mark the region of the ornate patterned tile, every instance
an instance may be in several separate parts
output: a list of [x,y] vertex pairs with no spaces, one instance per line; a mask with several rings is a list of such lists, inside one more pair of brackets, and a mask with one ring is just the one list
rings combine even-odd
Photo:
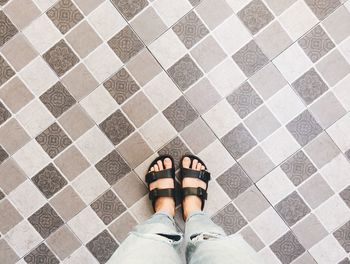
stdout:
[[60,127],[57,123],[54,123],[48,128],[35,138],[36,140],[51,158],[53,158],[56,156],[71,144],[73,144],[71,140]]
[[59,264],[60,262],[55,256],[52,252],[46,245],[45,243],[42,243],[32,251],[26,256],[24,257],[24,261],[29,264]]
[[55,210],[48,204],[46,204],[28,218],[28,220],[32,225],[45,240],[50,234],[51,234],[64,224],[63,220],[59,217]]
[[119,104],[121,104],[127,99],[140,89],[140,88],[129,73],[124,69],[126,68],[123,68],[120,70],[110,78],[102,84],[104,85],[104,86],[111,95],[116,101]]
[[196,13],[192,11],[185,16],[172,27],[173,30],[186,47],[186,48],[190,49],[192,47],[205,36],[209,33],[209,31],[200,19],[196,14]]
[[52,163],[51,163],[43,169],[31,179],[34,183],[45,196],[48,200],[50,198],[67,184],[67,182],[65,179]]
[[106,225],[110,224],[111,222],[126,210],[125,206],[124,206],[114,193],[113,191],[109,190],[94,202],[90,206]]
[[86,246],[89,250],[101,264],[102,264],[106,263],[117,249],[118,248],[118,244],[116,242],[107,230],[104,230],[86,245]]
[[99,125],[101,129],[111,141],[114,145],[115,145],[119,144],[122,140],[129,136],[135,129],[126,118],[123,113],[119,110],[115,112],[106,119]]
[[79,59],[71,49],[66,43],[64,40],[61,40],[57,43],[44,54],[43,57],[46,61],[56,73],[59,77],[63,75],[75,65],[79,62]]
[[317,17],[321,20],[322,20],[331,13],[339,6],[341,5],[340,1],[338,0],[305,0],[306,3]]
[[0,164],[4,162],[9,156],[7,152],[1,147],[3,146],[0,146]]
[[350,186],[348,186],[348,187],[341,191],[339,195],[340,195],[340,196],[348,206],[350,209]]
[[112,185],[114,184],[128,173],[129,173],[131,169],[130,168],[125,162],[119,154],[114,150],[106,156],[95,165],[96,168],[111,186]]
[[171,155],[174,159],[175,165],[179,164],[182,157],[183,156],[186,154],[191,154],[191,151],[190,151],[179,137],[177,137],[172,140],[166,145],[161,149],[158,152],[159,155]]
[[112,38],[107,42],[110,47],[123,63],[125,63],[128,61],[138,53],[141,51],[144,46],[140,39],[138,37],[129,26],[127,26],[119,32]]
[[123,16],[128,20],[130,20],[134,17],[140,12],[147,6],[148,6],[148,1],[146,0],[134,0],[130,1],[126,0],[111,0],[112,2]]
[[274,19],[274,17],[267,7],[264,4],[261,0],[254,0],[251,2],[240,11],[238,12],[238,16],[250,31],[252,34],[256,34],[258,32],[270,22]]
[[4,84],[7,81],[13,76],[15,75],[15,73],[13,69],[11,67],[4,59],[1,55],[0,58],[0,85]]
[[0,100],[0,125],[2,125],[5,121],[11,117],[11,114],[2,102]]
[[0,192],[0,200],[2,200],[5,196],[5,195],[1,190]]
[[346,223],[334,232],[333,235],[344,249],[347,253],[350,253],[350,221],[349,221]]
[[2,29],[0,33],[0,47],[2,46],[8,41],[15,35],[18,33],[18,30],[11,21],[5,14],[3,11],[0,11],[0,24],[2,25]]
[[62,34],[65,34],[81,20],[83,19],[83,16],[73,3],[71,0],[60,0],[59,2],[46,12],[47,15],[56,26]]

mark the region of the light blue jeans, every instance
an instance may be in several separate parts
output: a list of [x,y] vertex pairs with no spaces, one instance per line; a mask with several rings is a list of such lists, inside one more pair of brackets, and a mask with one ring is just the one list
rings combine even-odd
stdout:
[[241,235],[235,235],[227,236],[221,227],[217,226],[204,212],[194,212],[187,218],[184,237],[178,232],[173,218],[163,212],[158,212],[145,222],[136,226],[126,239],[120,246],[107,263],[112,264],[179,264],[184,263],[180,256],[181,246],[183,241],[185,242],[186,262],[192,264],[261,264],[262,262],[258,260],[256,252],[245,242]]

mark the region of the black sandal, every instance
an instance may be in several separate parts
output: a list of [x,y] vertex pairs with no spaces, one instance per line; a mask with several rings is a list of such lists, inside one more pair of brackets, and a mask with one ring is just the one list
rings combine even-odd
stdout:
[[[148,185],[148,188],[150,188],[150,184],[155,181],[159,179],[168,178],[172,178],[174,181],[174,187],[175,185],[175,167],[174,160],[171,156],[165,155],[163,155],[158,157],[153,161],[149,167],[148,172],[145,177],[145,179]],[[155,204],[156,200],[160,197],[171,197],[175,200],[175,188],[168,188],[160,189],[156,188],[151,191],[149,191],[149,198],[152,202],[152,205],[155,212]],[[172,163],[172,168],[168,169],[165,169],[157,172],[155,171],[150,171],[150,170],[160,159],[164,165],[164,160],[167,158],[171,159]]]
[[[205,200],[207,200],[207,196],[208,196],[207,192],[208,188],[208,183],[211,179],[210,172],[207,171],[207,167],[203,161],[199,158],[197,156],[191,155],[186,155],[182,157],[180,164],[180,172],[181,182],[184,180],[182,179],[187,177],[192,178],[197,178],[205,182],[206,184],[206,189],[204,189],[200,187],[182,187],[181,192],[182,201],[186,196],[191,195],[195,195],[199,197],[201,199],[202,203],[201,210],[205,209],[204,208]],[[198,160],[198,162],[205,166],[205,170],[195,170],[191,169],[192,163],[194,159]],[[190,158],[191,161],[190,168],[184,168],[182,164],[183,164],[183,159],[186,157]]]

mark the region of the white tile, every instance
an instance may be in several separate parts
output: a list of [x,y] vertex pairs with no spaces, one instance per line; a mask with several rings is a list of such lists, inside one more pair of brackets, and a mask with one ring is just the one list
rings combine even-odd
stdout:
[[350,35],[347,39],[340,43],[342,44],[339,45],[339,49],[342,53],[348,62],[350,63]]
[[222,96],[226,96],[229,94],[243,82],[246,78],[244,74],[233,60],[233,59],[229,57],[222,63],[217,67],[212,70],[208,75],[208,77],[214,86]]
[[216,28],[213,32],[214,35],[218,41],[230,56],[236,52],[251,40],[252,36],[236,15],[233,15]]
[[13,159],[15,160],[25,173],[28,177],[32,177],[43,168],[48,164],[49,164],[51,160],[48,155],[36,141],[37,140],[33,139],[13,155]]
[[334,93],[337,98],[343,106],[349,113],[350,109],[350,88],[349,90],[350,84],[350,75],[349,75],[343,79],[343,80],[339,82],[333,90]]
[[94,164],[96,163],[105,156],[112,151],[114,147],[113,146],[111,142],[109,140],[97,126],[94,126],[94,127],[81,136],[76,142],[77,145],[81,151],[87,158],[90,162]]
[[160,113],[150,120],[139,129],[140,132],[155,152],[176,136],[177,132],[167,119],[166,119],[162,113]]
[[[24,34],[39,53],[42,54],[50,48],[59,41],[62,36],[57,28],[47,16],[46,14],[42,14],[40,17],[35,20],[27,27],[23,31]],[[51,1],[53,0],[40,0],[42,3]]]
[[184,56],[187,51],[186,47],[181,43],[179,39],[173,31],[173,30],[169,29],[149,46],[150,50],[162,66],[166,69],[170,68],[174,63]]
[[82,246],[77,250],[70,256],[65,259],[63,263],[66,264],[75,264],[79,263],[90,264],[98,264],[98,262],[94,257],[87,249],[86,247]]
[[155,106],[161,111],[163,110],[176,100],[181,96],[181,92],[165,72],[162,72],[154,78],[143,88],[145,93],[150,97],[150,99]]
[[107,41],[126,26],[127,24],[125,20],[113,5],[110,1],[105,1],[89,14],[88,19],[96,30],[101,36],[105,40]]
[[350,149],[350,136],[343,136],[346,135],[350,135],[350,113],[348,113],[348,114],[344,116],[329,128],[328,127],[327,132],[340,149],[344,152]]
[[231,199],[228,196],[218,184],[216,181],[210,181],[208,187],[208,188],[212,194],[216,194],[209,197],[211,198],[207,200],[205,206],[204,211],[210,216],[212,216],[225,206],[230,203]]
[[46,200],[39,190],[30,180],[26,180],[8,195],[9,200],[13,203],[16,208],[26,217],[29,217],[46,203]]
[[240,123],[241,121],[240,117],[238,115],[227,101],[225,98],[213,107],[207,112],[203,115],[203,118],[209,126],[219,138],[223,137],[225,135]]
[[295,3],[282,14],[279,18],[281,25],[286,29],[288,34],[289,34],[293,41],[295,41],[309,30],[319,22],[317,18],[303,0],[300,0]]
[[269,247],[265,247],[265,248],[258,252],[258,255],[262,262],[263,261],[265,262],[263,263],[275,264],[279,264],[281,263],[276,256]]
[[239,11],[245,6],[251,2],[251,0],[226,0],[226,1],[228,4],[234,11],[236,14]]
[[7,233],[5,238],[6,240],[16,252],[17,253],[19,257],[23,257],[26,253],[28,253],[33,249],[43,240],[39,234],[28,221],[24,220],[22,222],[17,225]]
[[350,216],[350,210],[341,198],[337,195],[334,195],[317,208],[314,212],[320,221],[324,226],[329,233],[331,233],[341,226],[347,221],[349,220]]
[[281,201],[284,198],[294,191],[294,186],[287,176],[281,169],[282,168],[278,167],[275,169],[260,180],[256,183],[258,187],[260,190],[272,205],[274,205]]
[[56,0],[33,0],[43,12],[47,10],[50,7],[56,2],[58,1]]
[[119,68],[123,65],[120,60],[112,50],[105,42],[92,52],[85,60],[85,64],[90,71],[99,82],[102,82],[112,75],[113,73],[117,72]]
[[299,45],[296,43],[290,47],[273,60],[273,62],[278,69],[290,84],[293,82],[310,68],[311,68],[312,64],[311,60],[309,59]]
[[340,154],[327,164],[321,169],[321,173],[327,181],[330,186],[337,192],[339,192],[349,185],[350,185],[350,164],[342,154]]
[[233,165],[235,164],[235,161],[225,148],[221,143],[219,140],[216,140],[199,153],[198,155],[201,159],[206,161],[206,164],[208,169],[211,173],[212,178],[215,179]]
[[102,231],[105,227],[104,223],[102,221],[97,215],[91,208],[92,207],[88,206],[76,216],[67,223],[68,225],[81,241],[86,244],[87,243]]
[[146,181],[145,180],[145,176],[148,171],[149,166],[153,160],[159,156],[157,152],[154,153],[154,154],[149,157],[137,167],[134,170],[135,172],[142,181],[147,185]]
[[257,217],[251,222],[251,226],[254,230],[261,238],[265,243],[269,245],[288,231],[288,227],[287,226],[281,218],[272,207],[270,207]]
[[280,164],[280,163],[299,149],[300,149],[300,146],[292,136],[286,129],[285,127],[281,127],[275,132],[271,135],[265,140],[261,143],[261,146],[266,153],[276,165]]
[[192,9],[192,5],[186,0],[156,0],[158,1],[154,1],[153,6],[168,27],[172,25],[177,21],[189,11]]
[[17,119],[22,125],[31,137],[35,137],[51,125],[55,120],[51,113],[47,109],[37,98],[31,102],[25,107],[17,114]]
[[35,95],[39,96],[43,93],[49,88],[53,86],[59,79],[56,75],[48,65],[40,56],[39,56],[21,70],[19,74],[22,79],[26,85]]
[[338,263],[339,262],[343,259],[345,258],[346,254],[344,250],[333,236],[332,233],[318,243],[309,250],[310,253],[317,262],[317,263],[322,264]]
[[305,109],[304,105],[296,94],[289,85],[287,85],[276,93],[266,102],[270,109],[272,111],[282,124],[286,124],[294,118],[299,114]]
[[153,214],[153,211],[152,206],[147,195],[146,195],[142,198],[131,207],[130,209],[133,214],[138,222],[141,223],[145,221],[150,218]]

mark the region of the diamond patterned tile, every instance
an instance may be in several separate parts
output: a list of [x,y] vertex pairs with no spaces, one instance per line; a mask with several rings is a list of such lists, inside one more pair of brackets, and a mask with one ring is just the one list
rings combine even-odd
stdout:
[[148,1],[146,0],[137,0],[133,1],[119,0],[112,0],[112,2],[123,16],[128,20],[130,20],[143,10],[147,5],[148,7]]
[[32,251],[26,256],[24,258],[25,262],[29,264],[45,263],[46,264],[56,264],[60,263],[60,262],[55,256],[52,252],[46,245],[45,243],[42,243]]
[[110,234],[107,230],[105,230],[99,234],[85,246],[88,248],[88,249],[95,257],[99,262],[100,263],[106,263],[117,249],[118,248],[118,244],[117,243]]

